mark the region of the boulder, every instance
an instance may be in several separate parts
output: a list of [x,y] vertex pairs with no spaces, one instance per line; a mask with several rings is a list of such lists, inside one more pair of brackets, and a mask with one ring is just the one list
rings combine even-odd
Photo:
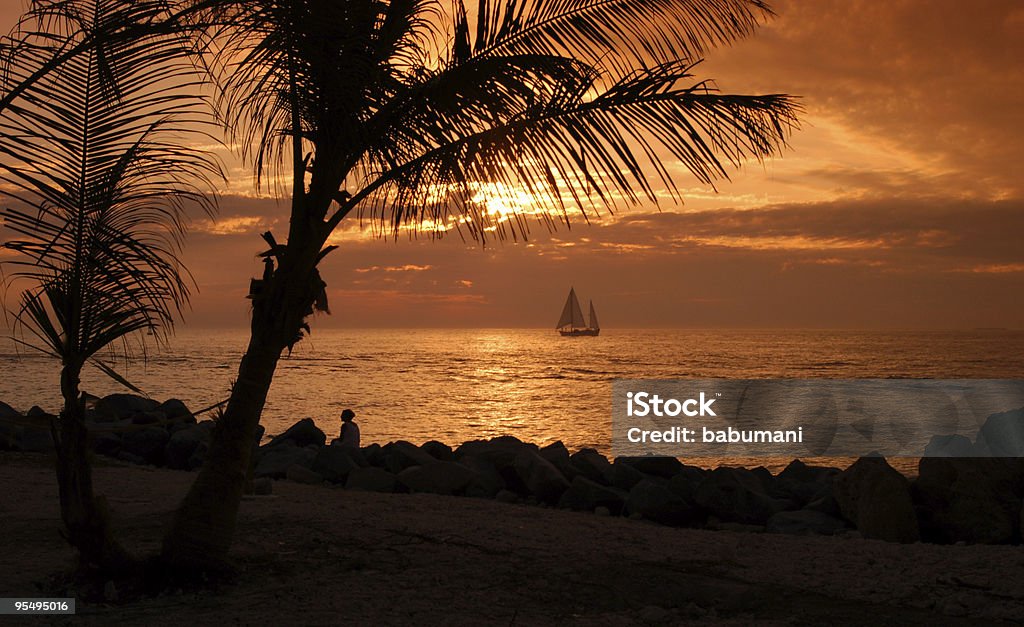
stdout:
[[[607,458],[592,448],[584,448],[571,455],[569,459],[576,472],[594,482],[605,485],[612,485],[612,465]],[[628,490],[630,486],[622,489]]]
[[506,485],[500,474],[491,462],[471,455],[461,457],[460,463],[469,468],[475,472],[474,478],[466,487],[464,492],[466,496],[482,498],[494,498],[499,491],[505,489]]
[[31,418],[51,420],[57,417],[55,415],[50,413],[38,406],[34,404],[26,413],[26,417]]
[[49,452],[54,450],[54,444],[52,434],[49,427],[29,427],[27,426],[20,430],[16,446],[18,450],[26,452],[36,452],[40,453]]
[[1,401],[0,402],[0,419],[7,418],[21,418],[21,414],[16,410],[9,405]]
[[380,468],[369,466],[371,467],[358,468],[349,473],[346,483],[346,489],[365,491],[390,493],[395,492],[398,485],[395,475]]
[[112,422],[132,418],[135,414],[156,410],[161,404],[155,400],[131,394],[113,394],[102,398],[96,402],[93,412],[93,419],[97,422]]
[[924,453],[924,457],[972,457],[976,454],[974,445],[966,436],[955,434],[953,435],[936,435],[932,437],[926,446]]
[[360,451],[354,447],[348,448],[337,446],[324,446],[317,451],[311,469],[330,482],[344,484],[349,474],[361,466],[354,458],[354,456]]
[[610,468],[608,475],[608,480],[611,486],[622,490],[629,491],[637,484],[648,476],[627,463],[622,463],[617,458]]
[[311,485],[319,485],[323,483],[324,479],[320,474],[301,464],[293,464],[287,468],[285,475],[288,480],[299,483]]
[[690,525],[703,521],[702,513],[691,503],[668,488],[666,481],[647,478],[637,483],[629,492],[625,504],[625,512],[632,516],[637,514],[647,519],[664,524],[677,526]]
[[708,474],[707,470],[698,467],[683,465],[682,469],[669,480],[668,487],[681,496],[689,502],[694,502],[694,497],[697,487],[701,484]]
[[770,533],[801,535],[833,535],[837,532],[848,527],[843,520],[827,514],[811,510],[799,510],[797,511],[784,511],[776,513],[769,518],[766,525],[766,531]]
[[426,442],[420,448],[439,461],[450,461],[454,460],[454,454],[452,448],[441,442],[434,440]]
[[569,453],[564,444],[560,440],[554,443],[543,447],[538,451],[541,456],[555,467],[567,480],[571,481],[578,473],[578,472],[571,462]]
[[209,423],[205,422],[183,429],[177,430],[170,436],[164,451],[165,462],[168,468],[180,470],[192,470],[196,468],[193,464],[193,455],[202,443],[209,441],[210,431]]
[[372,443],[360,449],[361,456],[365,461],[367,466],[383,467],[385,462],[382,446],[376,443]]
[[137,425],[152,425],[159,426],[166,429],[167,417],[162,411],[156,410],[149,410],[151,411],[136,412],[131,418],[131,423]]
[[159,405],[155,410],[163,413],[168,419],[178,422],[193,424],[197,422],[195,417],[192,413],[182,401],[177,399],[168,399]]
[[98,454],[116,458],[123,447],[122,439],[118,433],[110,431],[99,431],[92,434],[92,446],[94,451]]
[[476,472],[460,463],[448,461],[436,461],[423,465],[410,467],[397,474],[398,481],[413,492],[423,492],[446,495],[461,494],[473,481],[476,477]]
[[323,431],[318,428],[312,418],[307,418],[302,419],[290,427],[284,432],[272,438],[270,442],[265,446],[272,447],[284,445],[290,442],[299,447],[303,447],[311,445],[320,446],[324,446],[326,442],[326,437]]
[[316,456],[316,452],[312,448],[301,447],[291,444],[279,444],[268,449],[269,445],[261,448],[253,473],[254,477],[284,478],[289,467],[296,464],[310,468]]
[[559,508],[593,512],[600,507],[606,508],[610,514],[619,515],[623,510],[628,493],[624,491],[602,485],[589,479],[582,475],[577,475],[572,481],[568,490],[563,493],[558,503]]
[[527,449],[535,451],[539,449],[534,445],[525,443],[513,436],[501,436],[488,440],[476,440],[463,443],[455,450],[455,459],[460,459],[466,455],[472,455],[490,461],[500,471],[506,468],[511,468],[517,455],[522,450]]
[[677,459],[673,457],[657,456],[643,456],[641,457],[621,457],[616,460],[617,463],[622,463],[628,465],[645,474],[668,479],[682,470],[683,464]]
[[693,499],[700,506],[723,521],[735,522],[754,525],[764,525],[773,514],[784,510],[791,504],[787,501],[770,497],[766,490],[762,478],[752,471],[740,468],[719,467],[710,472],[696,488]]
[[141,458],[147,464],[159,466],[164,464],[164,452],[170,438],[169,433],[163,428],[152,426],[130,429],[124,432],[121,437],[122,443],[122,451]]
[[793,460],[775,479],[774,484],[776,496],[793,500],[802,505],[812,502],[832,494],[832,485],[835,478],[839,473],[839,469],[830,467],[810,466],[799,460]]
[[881,457],[862,457],[848,468],[837,475],[833,485],[833,492],[843,517],[855,526],[863,537],[906,543],[916,542],[920,536],[917,518],[913,507],[908,480],[893,468]]
[[993,457],[1024,457],[1024,408],[990,415],[979,430],[979,441],[982,437]]
[[552,464],[533,450],[524,448],[514,458],[513,466],[517,475],[530,494],[534,495],[539,501],[550,504],[556,504],[564,493],[569,487],[569,482]]
[[922,537],[928,541],[942,543],[968,542],[990,544],[1020,542],[1019,516],[1024,490],[1024,476],[1020,460],[1001,458],[961,458],[925,457],[919,461],[919,474],[912,486],[912,494],[920,525]]
[[519,495],[509,490],[501,489],[494,497],[497,502],[509,504],[518,504],[521,500]]
[[389,443],[381,448],[384,455],[384,467],[393,474],[397,474],[409,467],[429,464],[438,460],[424,450],[409,442],[402,440]]

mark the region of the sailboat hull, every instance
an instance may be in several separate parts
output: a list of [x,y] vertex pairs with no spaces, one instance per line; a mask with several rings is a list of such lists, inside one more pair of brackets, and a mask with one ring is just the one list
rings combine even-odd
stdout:
[[559,330],[560,335],[568,337],[598,336],[600,332],[600,329],[591,329]]

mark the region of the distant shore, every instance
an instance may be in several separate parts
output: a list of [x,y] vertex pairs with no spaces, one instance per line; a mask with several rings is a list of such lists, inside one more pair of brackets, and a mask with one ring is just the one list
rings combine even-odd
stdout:
[[[80,606],[80,617],[90,623],[108,625],[231,622],[330,624],[355,620],[366,623],[655,624],[690,621],[700,624],[748,624],[753,621],[872,624],[883,618],[898,624],[968,624],[970,620],[1015,620],[1024,614],[1024,580],[1019,547],[903,545],[853,538],[804,537],[671,528],[641,522],[483,500],[423,494],[397,495],[350,491],[275,481],[274,496],[247,498],[243,503],[235,554],[239,573],[237,582],[216,591],[185,591],[121,605],[113,602]],[[55,481],[46,454],[0,453],[0,481],[8,488],[0,513],[5,522],[0,563],[0,596],[42,596],[53,593],[51,575],[73,565],[73,553],[60,537]],[[162,528],[195,475],[104,460],[96,471],[97,487],[110,501],[116,526],[131,549],[142,554],[156,550]]]

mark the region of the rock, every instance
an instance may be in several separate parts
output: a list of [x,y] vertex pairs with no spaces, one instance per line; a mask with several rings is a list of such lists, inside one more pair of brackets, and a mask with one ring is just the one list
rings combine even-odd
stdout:
[[864,537],[911,544],[920,538],[917,518],[913,507],[907,479],[894,469],[881,457],[863,457],[836,476],[833,489],[843,517],[855,526]]
[[29,427],[25,426],[20,432],[17,444],[17,450],[28,452],[37,452],[39,453],[50,452],[55,449],[52,434],[50,428],[36,427]]
[[990,415],[980,429],[979,434],[987,445],[993,457],[1024,457],[1024,408],[1014,410]]
[[358,468],[349,473],[346,483],[346,489],[389,493],[395,492],[398,485],[396,477],[391,473],[377,467],[369,466],[371,467]]
[[434,463],[437,459],[424,450],[407,441],[401,441],[391,442],[381,448],[384,455],[384,468],[396,475],[407,468]]
[[529,449],[523,449],[516,456],[513,464],[516,473],[531,495],[536,496],[539,501],[550,504],[556,504],[562,495],[569,487],[569,482],[551,463],[539,455],[539,453]]
[[465,495],[470,497],[485,498],[494,498],[497,493],[506,487],[505,483],[500,474],[491,462],[471,455],[461,457],[460,463],[472,470],[476,473],[473,480],[465,488]]
[[100,431],[92,434],[92,446],[94,451],[98,454],[110,457],[117,457],[118,453],[122,450],[123,446],[121,437],[115,432],[107,431]]
[[598,506],[594,510],[595,515],[604,517],[611,516],[611,511],[606,507],[602,506]]
[[775,479],[774,484],[778,496],[791,499],[802,505],[812,502],[832,494],[832,485],[835,478],[840,472],[837,468],[827,467],[809,466],[799,460],[793,460]]
[[310,448],[300,447],[293,444],[280,444],[269,449],[269,445],[260,448],[259,456],[253,472],[254,477],[284,478],[289,467],[296,464],[310,468],[316,456],[316,452]]
[[183,423],[194,424],[197,422],[196,418],[183,402],[177,399],[168,399],[159,405],[155,410],[163,413],[168,419]]
[[593,511],[600,507],[612,514],[619,515],[623,510],[628,493],[624,491],[598,484],[582,475],[578,475],[572,481],[568,490],[563,493],[558,503],[558,507],[580,511]]
[[683,464],[677,459],[673,457],[666,457],[644,456],[642,457],[621,457],[616,460],[617,463],[622,463],[628,465],[645,474],[668,479],[682,470]]
[[778,512],[769,518],[766,525],[766,532],[773,533],[803,535],[833,535],[837,532],[847,527],[843,520],[820,512],[808,510]]
[[538,451],[541,456],[550,463],[570,482],[578,473],[578,472],[571,462],[569,453],[564,444],[560,441],[556,441],[555,443],[545,446]]
[[300,464],[293,464],[287,468],[285,475],[288,480],[299,483],[311,485],[319,485],[323,483],[324,479],[320,474]]
[[123,450],[117,454],[116,458],[119,460],[136,465],[144,465],[147,463],[145,459],[126,450]]
[[192,470],[196,468],[193,464],[193,455],[200,444],[209,441],[211,427],[205,426],[209,423],[201,423],[174,432],[170,437],[164,451],[165,462],[168,468],[180,470]]
[[131,418],[131,423],[137,425],[152,425],[159,426],[162,428],[166,428],[167,417],[164,413],[158,410],[150,410],[152,411],[136,412]]
[[611,466],[609,473],[609,482],[612,487],[628,491],[641,481],[648,477],[645,474],[628,464],[622,463],[617,459]]
[[325,446],[318,450],[312,464],[312,470],[316,472],[329,482],[344,484],[352,471],[361,466],[354,458],[360,451],[354,447],[348,448],[337,446]]
[[253,494],[263,496],[272,494],[273,490],[273,481],[269,478],[264,477],[255,479],[252,481]]
[[290,442],[299,447],[303,447],[311,445],[324,446],[326,442],[326,437],[323,431],[318,428],[312,418],[306,418],[302,419],[290,427],[284,432],[272,438],[270,443],[265,446],[272,447],[283,445]]
[[208,441],[205,440],[200,442],[189,458],[187,464],[188,468],[193,470],[201,468],[205,462],[209,447]]
[[703,516],[696,507],[668,488],[667,482],[653,479],[643,479],[634,486],[628,494],[625,505],[625,511],[631,515],[640,514],[643,518],[664,524],[677,526],[690,525],[702,520]]
[[772,515],[787,508],[789,502],[768,496],[762,479],[754,472],[740,468],[719,467],[711,471],[697,487],[694,493],[694,502],[722,520],[747,524],[764,525]]
[[97,422],[112,422],[132,418],[135,414],[155,410],[161,405],[155,400],[131,394],[113,394],[102,398],[96,403],[93,413],[93,419]]
[[375,442],[360,449],[360,453],[368,466],[383,467],[385,462],[383,451],[382,447]]
[[508,504],[514,504],[519,503],[521,499],[518,494],[508,490],[502,489],[494,497],[496,501]]
[[[577,473],[594,482],[604,485],[612,485],[612,465],[607,458],[592,448],[584,448],[571,455],[569,460]],[[628,490],[632,485],[621,489]]]
[[446,495],[453,495],[462,493],[473,481],[476,477],[476,472],[458,462],[435,461],[428,464],[410,467],[397,474],[397,480],[413,492],[423,492]]
[[668,487],[681,496],[689,502],[694,502],[694,497],[697,487],[701,484],[708,474],[706,470],[698,467],[683,465],[682,469],[669,480]]
[[432,439],[431,441],[425,442],[420,448],[439,461],[450,461],[454,460],[454,454],[452,448],[441,442]]
[[975,448],[973,443],[965,436],[956,434],[952,435],[936,435],[931,438],[924,451],[924,457],[971,457],[975,455]]
[[518,453],[523,449],[538,450],[536,446],[524,443],[513,436],[502,436],[487,440],[476,440],[463,443],[455,451],[455,459],[460,459],[466,455],[473,455],[491,462],[500,471],[506,468],[511,468]]
[[142,459],[148,464],[159,466],[164,464],[164,452],[170,437],[169,433],[163,428],[152,426],[129,429],[123,433],[121,437],[123,451]]
[[4,402],[0,401],[0,451],[7,450],[15,450],[20,436],[20,428],[15,421],[20,422],[22,415]]
[[30,418],[45,419],[49,420],[57,417],[36,405],[29,409],[26,413],[26,417]]
[[1019,542],[1021,538],[1019,530],[1019,514],[1024,493],[1024,471],[1020,460],[1001,458],[962,458],[925,457],[919,461],[919,474],[912,486],[912,495],[920,524],[922,537],[928,541],[942,543],[962,542],[991,544]]

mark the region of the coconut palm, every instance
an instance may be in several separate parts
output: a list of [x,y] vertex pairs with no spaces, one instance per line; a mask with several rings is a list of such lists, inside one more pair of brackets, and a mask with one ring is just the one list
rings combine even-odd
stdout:
[[109,346],[128,351],[150,333],[157,341],[163,339],[188,299],[189,285],[177,258],[190,206],[213,210],[213,197],[203,191],[220,169],[205,153],[183,146],[201,134],[206,108],[204,99],[196,95],[199,85],[188,38],[167,26],[169,5],[162,0],[36,0],[0,48],[0,91],[5,104],[0,110],[0,192],[8,199],[0,214],[8,233],[3,246],[17,256],[6,262],[9,280],[27,285],[13,314],[23,343],[60,359],[63,407],[53,431],[62,517],[68,538],[88,564],[111,570],[125,565],[128,557],[111,534],[103,501],[94,494],[88,452],[84,402],[79,385],[81,372],[90,363],[124,382],[101,357]]
[[[576,216],[657,201],[662,188],[678,201],[676,161],[704,184],[727,178],[727,168],[778,153],[796,119],[797,105],[784,95],[740,96],[719,93],[712,83],[695,78],[696,66],[707,49],[750,35],[770,10],[758,0],[480,0],[472,17],[461,0],[221,0],[205,13],[226,125],[253,163],[257,181],[291,193],[291,213],[285,239],[266,233],[263,278],[253,281],[251,337],[224,414],[215,430],[207,463],[181,507],[163,548],[169,562],[185,565],[210,564],[223,559],[230,544],[258,422],[280,356],[308,331],[307,317],[327,304],[318,265],[333,248],[328,240],[341,221],[352,214],[372,219],[388,234],[416,228],[438,234],[453,230],[477,239],[527,237],[531,215],[549,228]],[[536,201],[532,207],[515,204],[524,190]]]

